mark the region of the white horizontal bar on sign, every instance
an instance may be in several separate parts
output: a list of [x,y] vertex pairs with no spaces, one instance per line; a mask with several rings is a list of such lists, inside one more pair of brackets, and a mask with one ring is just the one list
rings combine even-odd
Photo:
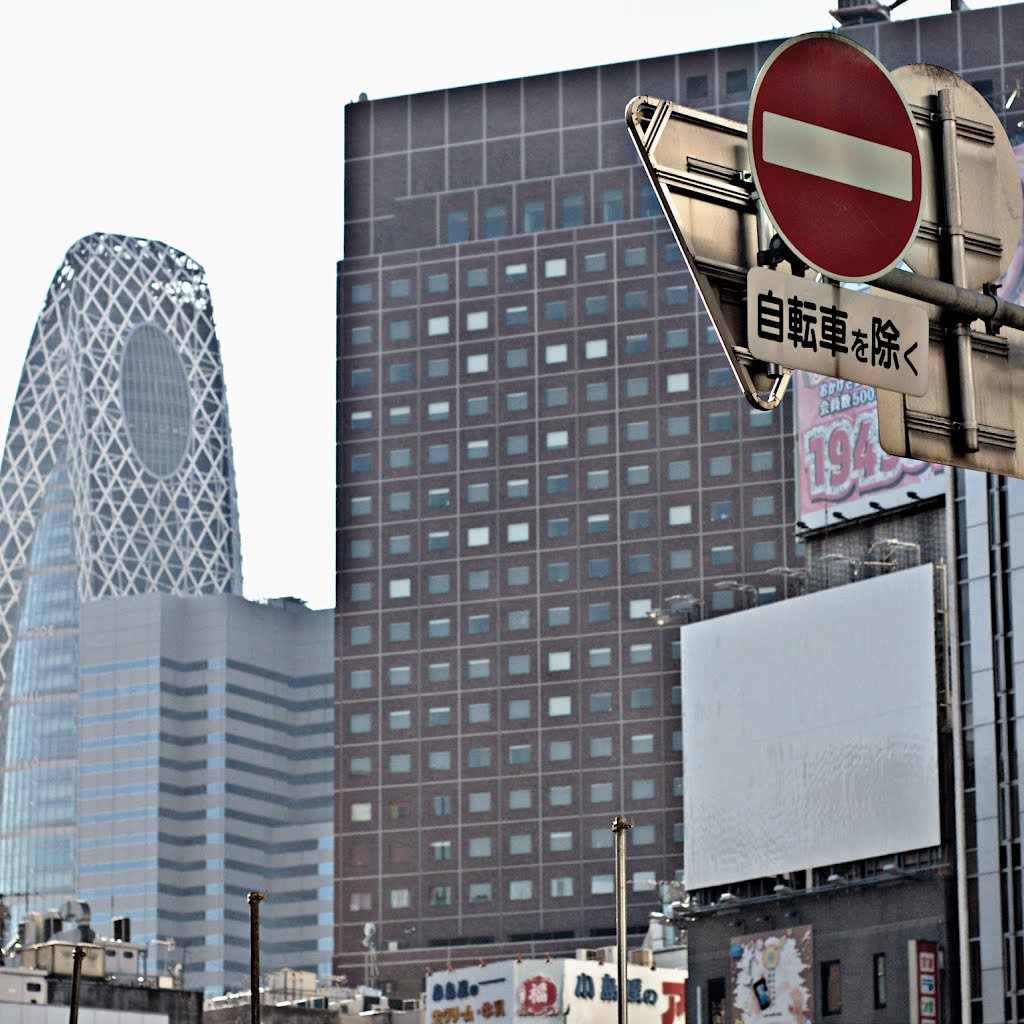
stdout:
[[913,192],[911,152],[906,151],[777,114],[765,111],[762,120],[762,156],[766,162],[907,201],[911,200]]

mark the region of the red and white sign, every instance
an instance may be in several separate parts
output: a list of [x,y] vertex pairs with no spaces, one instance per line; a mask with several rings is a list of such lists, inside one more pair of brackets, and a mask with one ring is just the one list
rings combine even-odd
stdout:
[[829,277],[846,281],[870,281],[898,265],[915,239],[921,215],[922,162],[911,111],[883,65],[863,47],[837,34],[817,33],[795,37],[775,50],[760,71],[752,93],[748,125],[750,160],[757,189],[768,215],[787,244],[807,265]]
[[940,982],[938,944],[932,941],[918,940],[910,940],[908,944],[910,976],[910,1014],[911,1024],[940,1024]]

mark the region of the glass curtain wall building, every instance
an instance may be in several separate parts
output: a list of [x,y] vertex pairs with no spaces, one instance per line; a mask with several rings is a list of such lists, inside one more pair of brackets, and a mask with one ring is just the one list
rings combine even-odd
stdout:
[[159,242],[97,233],[71,246],[51,284],[25,358],[0,468],[0,719],[3,743],[3,786],[0,807],[0,892],[31,894],[8,900],[16,916],[27,905],[58,906],[76,893],[75,837],[78,761],[89,725],[78,717],[78,648],[81,604],[105,598],[158,591],[178,595],[239,592],[241,580],[235,488],[224,381],[209,292],[202,268],[188,256]]

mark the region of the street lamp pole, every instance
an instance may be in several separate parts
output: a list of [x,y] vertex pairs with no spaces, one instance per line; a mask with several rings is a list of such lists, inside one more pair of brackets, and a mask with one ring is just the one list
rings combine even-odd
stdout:
[[618,1024],[627,1024],[626,915],[626,859],[625,850],[626,832],[634,826],[634,821],[618,815],[612,822],[612,829],[616,842],[616,870],[615,874],[616,902],[617,975]]

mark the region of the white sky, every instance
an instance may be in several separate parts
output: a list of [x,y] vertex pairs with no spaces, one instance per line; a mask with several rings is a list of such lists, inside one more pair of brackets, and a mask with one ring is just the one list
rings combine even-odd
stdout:
[[[522,0],[498,6],[455,0],[362,3],[294,0],[286,5],[256,0],[90,0],[5,3],[0,23],[0,421],[4,433],[29,337],[48,285],[66,249],[83,234],[104,231],[154,237],[186,252],[206,267],[225,367],[238,483],[245,595],[254,599],[289,594],[322,608],[334,604],[334,370],[335,263],[341,256],[343,107],[364,92],[374,98],[824,30],[832,27],[828,0],[673,0],[644,6],[606,0]],[[917,17],[948,12],[949,0],[908,0],[893,17]],[[973,8],[997,6],[999,0],[969,0]]]

